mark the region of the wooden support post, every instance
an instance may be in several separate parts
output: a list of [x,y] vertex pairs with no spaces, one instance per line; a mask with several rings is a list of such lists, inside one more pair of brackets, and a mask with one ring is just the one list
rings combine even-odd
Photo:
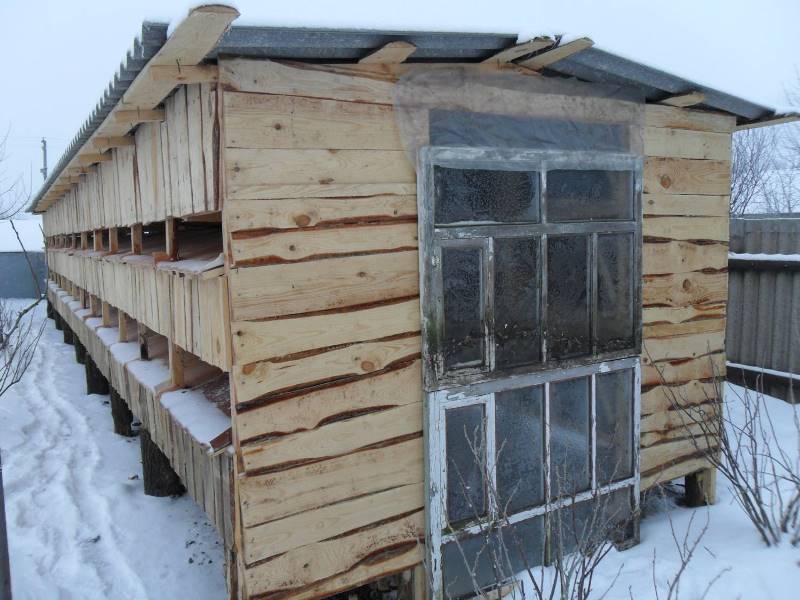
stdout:
[[94,230],[93,242],[93,247],[94,251],[103,251],[103,240],[102,229],[97,229],[99,230]]
[[75,358],[77,363],[81,364],[85,364],[86,360],[86,350],[82,343],[77,336],[73,337],[75,352]]
[[85,363],[86,382],[87,394],[94,394],[105,395],[109,393],[109,385],[107,380],[103,375],[90,355],[87,352]]
[[687,506],[696,507],[715,504],[716,498],[716,468],[710,467],[685,477],[685,499]]
[[118,324],[119,334],[118,340],[121,342],[128,342],[128,319],[126,313],[120,309],[117,309]]
[[112,308],[110,304],[106,301],[102,301],[101,306],[102,327],[112,327],[113,322],[112,317]]
[[56,329],[58,330],[62,330],[63,328],[63,324],[62,319],[59,313],[57,312],[56,311],[54,318],[54,324]]
[[411,582],[412,586],[412,600],[427,600],[428,579],[424,565],[420,564],[412,568],[412,578]]
[[112,387],[110,389],[110,404],[113,423],[115,433],[126,437],[133,437],[135,433],[132,428],[133,415],[122,396]]
[[53,319],[54,317],[54,310],[51,302],[48,298],[46,308],[46,312],[47,318]]
[[114,253],[118,252],[119,248],[118,239],[118,227],[112,227],[108,229],[109,243],[109,252]]
[[178,260],[179,251],[177,233],[177,227],[178,219],[168,216],[165,222],[166,242],[166,252],[169,257],[169,260],[173,261]]
[[171,381],[174,386],[181,387],[185,387],[184,359],[183,355],[184,351],[177,345],[171,342],[169,344],[169,364],[171,377]]
[[72,331],[68,324],[67,325],[65,321],[62,325],[63,329],[63,342],[66,344],[74,344],[74,336]]
[[150,360],[149,351],[147,340],[147,327],[141,323],[137,321],[137,328],[138,342],[140,350],[140,358],[143,360]]
[[98,298],[90,293],[89,298],[89,306],[92,316],[99,316],[101,312],[100,302]]
[[88,248],[88,232],[85,231],[80,233],[80,249],[83,250],[87,250]]
[[143,232],[141,223],[138,223],[131,226],[131,250],[132,254],[137,255],[142,254],[142,244]]
[[155,443],[146,429],[142,428],[140,432],[140,441],[143,475],[144,493],[147,495],[160,497],[181,495],[186,491],[177,474],[171,466],[168,459]]

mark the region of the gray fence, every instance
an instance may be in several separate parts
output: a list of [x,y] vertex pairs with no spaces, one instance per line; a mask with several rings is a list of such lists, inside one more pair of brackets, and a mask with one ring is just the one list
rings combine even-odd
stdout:
[[[36,286],[31,275],[30,268],[22,252],[0,252],[0,298],[32,298],[37,296]],[[43,252],[27,252],[37,276],[40,289],[44,292],[44,284],[47,273],[45,256]]]
[[[800,389],[800,215],[756,215],[731,219],[730,231],[729,294],[726,352],[729,363],[728,378],[733,381],[744,382],[751,386],[761,385],[766,393],[789,399],[793,398],[793,389]],[[790,255],[785,257],[777,257],[773,255]]]

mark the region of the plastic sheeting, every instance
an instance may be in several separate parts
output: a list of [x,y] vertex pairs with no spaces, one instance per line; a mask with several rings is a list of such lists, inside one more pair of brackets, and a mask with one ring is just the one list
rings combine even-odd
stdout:
[[544,150],[619,152],[641,155],[643,150],[643,130],[644,98],[631,89],[622,86],[581,82],[573,79],[546,77],[511,65],[505,68],[464,66],[434,67],[421,66],[409,70],[395,86],[395,113],[404,145],[413,164],[417,163],[417,151],[424,146],[511,148]]

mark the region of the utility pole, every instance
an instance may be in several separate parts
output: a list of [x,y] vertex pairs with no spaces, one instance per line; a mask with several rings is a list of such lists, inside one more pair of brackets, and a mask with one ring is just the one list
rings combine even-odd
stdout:
[[47,143],[45,138],[43,137],[41,141],[43,158],[43,167],[40,171],[43,177],[43,181],[47,179]]

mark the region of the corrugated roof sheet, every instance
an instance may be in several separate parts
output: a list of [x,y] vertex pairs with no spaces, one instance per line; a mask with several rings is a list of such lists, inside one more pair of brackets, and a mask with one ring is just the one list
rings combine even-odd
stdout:
[[[247,26],[232,26],[207,58],[214,59],[221,55],[323,62],[354,62],[392,41],[408,41],[418,48],[406,62],[480,62],[517,43],[518,35],[511,34],[325,29]],[[552,64],[545,70],[551,74],[576,77],[590,82],[605,82],[628,85],[644,95],[648,101],[658,101],[673,95],[697,91],[705,92],[705,101],[696,107],[725,111],[737,116],[743,122],[763,120],[776,116],[775,110],[713,89],[596,48],[589,48]],[[31,204],[31,210],[104,119],[149,59],[156,54],[167,39],[167,24],[145,22],[139,36],[95,108],[54,168]]]

